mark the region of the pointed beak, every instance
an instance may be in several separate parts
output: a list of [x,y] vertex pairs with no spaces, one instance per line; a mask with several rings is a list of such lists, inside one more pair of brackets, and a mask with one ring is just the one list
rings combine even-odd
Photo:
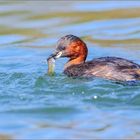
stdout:
[[50,55],[47,59],[47,60],[52,59],[50,58],[56,59],[60,58],[62,55],[62,51],[58,51],[60,52],[56,52]]

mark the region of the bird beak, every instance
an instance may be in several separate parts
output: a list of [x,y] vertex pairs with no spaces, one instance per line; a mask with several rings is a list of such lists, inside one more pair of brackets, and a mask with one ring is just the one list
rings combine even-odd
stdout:
[[62,51],[58,51],[60,52],[56,52],[50,55],[47,60],[52,59],[50,58],[56,59],[60,58],[62,55]]
[[61,57],[62,55],[62,51],[61,51],[57,53],[55,57],[55,59],[57,59]]

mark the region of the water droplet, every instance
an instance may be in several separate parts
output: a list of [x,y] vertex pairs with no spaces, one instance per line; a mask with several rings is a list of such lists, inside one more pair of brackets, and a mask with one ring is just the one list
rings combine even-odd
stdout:
[[97,99],[97,96],[95,95],[92,97],[95,99]]

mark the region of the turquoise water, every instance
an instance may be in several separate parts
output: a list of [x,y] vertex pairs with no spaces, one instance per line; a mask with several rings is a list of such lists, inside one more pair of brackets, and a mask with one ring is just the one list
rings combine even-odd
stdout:
[[104,1],[96,2],[72,2],[38,2],[26,1],[16,2],[4,1],[0,3],[0,107],[0,139],[24,139],[55,138],[122,138],[140,138],[140,83],[135,84],[131,83],[118,83],[101,79],[73,79],[68,77],[63,74],[63,66],[68,59],[61,59],[56,62],[56,72],[55,76],[51,77],[47,75],[47,69],[46,58],[54,51],[57,40],[62,36],[68,34],[74,34],[84,39],[88,46],[89,50],[88,60],[99,57],[106,56],[116,56],[129,59],[140,64],[140,16],[140,2],[137,1],[133,2],[108,2]]

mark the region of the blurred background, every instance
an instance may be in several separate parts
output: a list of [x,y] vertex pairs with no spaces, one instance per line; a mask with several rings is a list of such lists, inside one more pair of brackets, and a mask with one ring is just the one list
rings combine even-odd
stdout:
[[139,138],[140,136],[140,86],[133,86],[117,84],[106,80],[97,79],[93,81],[74,79],[68,78],[62,74],[64,63],[68,60],[59,60],[56,64],[56,76],[50,77],[46,75],[47,69],[45,62],[46,58],[50,55],[55,48],[56,41],[64,35],[71,34],[81,37],[85,41],[88,46],[89,50],[88,60],[98,57],[107,56],[116,56],[126,58],[138,63],[140,63],[140,1],[134,1],[52,1],[6,1],[0,1],[0,107],[0,139],[21,139],[58,138]]
[[140,25],[139,27],[140,19],[140,11],[139,9],[140,5],[140,1],[98,1],[71,1],[67,2],[61,1],[15,1],[9,2],[4,1],[0,3],[0,36],[0,45],[4,45],[10,43],[19,43],[24,46],[31,47],[47,47],[54,46],[59,37],[69,34],[73,34],[81,37],[85,37],[87,41],[92,42],[99,44],[104,47],[104,46],[109,47],[113,44],[114,47],[122,47],[119,45],[123,44],[122,48],[123,47],[131,47],[132,44],[135,48],[139,42],[139,34]]

